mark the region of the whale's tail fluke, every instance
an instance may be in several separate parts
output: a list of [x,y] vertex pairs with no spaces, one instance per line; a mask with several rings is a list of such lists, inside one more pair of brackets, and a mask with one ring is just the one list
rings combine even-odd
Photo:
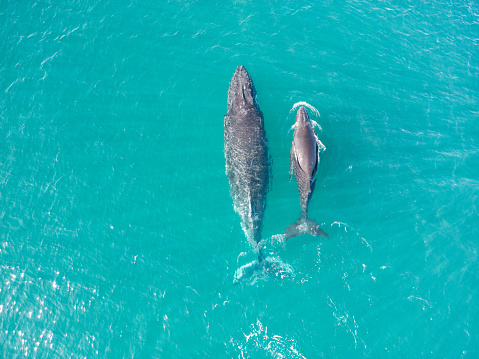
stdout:
[[254,284],[259,280],[264,280],[271,277],[283,278],[293,276],[293,270],[291,266],[281,261],[280,259],[271,257],[259,257],[258,259],[237,269],[234,276],[234,283],[236,284],[246,282],[250,284]]
[[293,237],[298,236],[304,234],[309,234],[313,236],[321,236],[329,238],[329,236],[320,228],[319,224],[312,220],[308,218],[300,218],[292,224],[286,228],[284,233],[285,237],[285,241]]

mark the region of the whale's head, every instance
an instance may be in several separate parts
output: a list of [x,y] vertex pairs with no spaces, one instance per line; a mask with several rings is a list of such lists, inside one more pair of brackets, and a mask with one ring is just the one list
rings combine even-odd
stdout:
[[295,128],[306,126],[311,127],[311,122],[309,118],[308,113],[304,107],[302,105],[298,110],[296,115],[295,124]]
[[252,106],[257,107],[256,96],[256,91],[253,83],[251,77],[243,65],[239,65],[235,71],[230,82],[228,93],[228,110],[233,110],[236,108],[240,109],[250,107]]

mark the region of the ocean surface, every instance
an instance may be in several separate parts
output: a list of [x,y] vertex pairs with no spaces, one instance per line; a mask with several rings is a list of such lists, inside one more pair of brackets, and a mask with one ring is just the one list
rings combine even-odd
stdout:
[[[0,13],[0,358],[479,358],[479,5],[477,1],[240,1],[57,1],[1,1]],[[234,210],[225,173],[224,126],[229,82],[237,65],[244,65],[254,81],[269,143],[273,177],[267,201],[263,232],[266,254],[292,267],[289,276],[270,276],[233,284],[236,270],[256,258]],[[289,181],[289,157],[295,113],[292,107],[302,101],[319,110],[308,113],[322,128],[317,135],[325,147],[309,212],[330,238],[302,236],[283,242],[282,232],[300,216],[299,196],[295,180]]]

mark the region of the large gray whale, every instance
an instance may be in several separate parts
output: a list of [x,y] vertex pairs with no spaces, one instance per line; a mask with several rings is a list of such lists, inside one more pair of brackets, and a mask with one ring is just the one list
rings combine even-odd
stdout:
[[261,238],[267,193],[269,189],[270,173],[270,159],[268,153],[268,144],[265,133],[263,116],[256,99],[256,91],[250,75],[243,66],[238,66],[231,79],[228,92],[228,102],[227,113],[224,117],[224,148],[226,163],[226,172],[229,182],[231,196],[233,200],[235,211],[241,216],[241,224],[246,236],[257,252],[259,262],[263,260],[259,244]]
[[290,153],[290,180],[293,171],[297,182],[299,193],[301,208],[301,218],[286,228],[285,233],[285,240],[306,233],[315,236],[323,236],[328,237],[326,233],[320,229],[319,225],[308,217],[308,205],[314,190],[316,181],[315,176],[319,161],[319,141],[315,132],[311,121],[305,108],[301,106],[297,112],[294,128],[294,137]]

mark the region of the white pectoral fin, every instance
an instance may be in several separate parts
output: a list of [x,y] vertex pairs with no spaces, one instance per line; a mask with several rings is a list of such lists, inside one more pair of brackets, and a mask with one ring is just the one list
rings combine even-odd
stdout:
[[318,152],[318,157],[320,152],[324,152],[326,149],[326,148],[322,142],[316,137],[317,148]]
[[[326,149],[326,148],[322,142],[318,139],[317,135],[313,130],[314,136],[317,144],[318,152],[318,156],[319,154],[319,153],[325,151]],[[311,120],[312,125],[318,129],[319,131],[323,131],[322,130],[321,126],[318,123],[313,120]]]
[[322,131],[322,129],[320,125],[315,121],[311,119],[310,120],[311,122],[314,127],[318,128],[319,131]]

